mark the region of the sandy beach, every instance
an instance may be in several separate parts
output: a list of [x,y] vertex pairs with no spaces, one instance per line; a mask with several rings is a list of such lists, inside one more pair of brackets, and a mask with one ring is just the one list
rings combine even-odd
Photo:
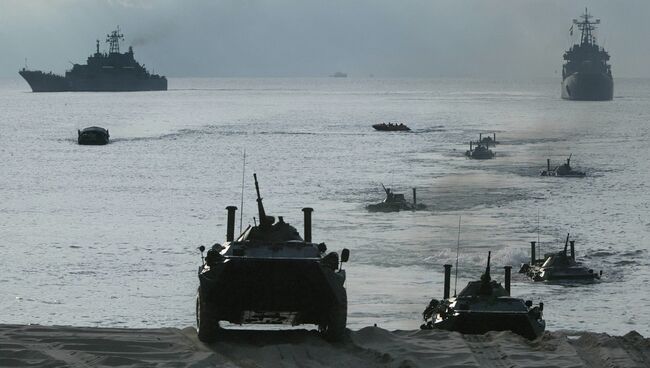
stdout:
[[347,341],[337,344],[331,344],[321,339],[315,331],[299,330],[271,331],[225,330],[220,340],[212,345],[206,345],[198,341],[194,328],[127,329],[115,328],[96,328],[26,325],[0,325],[0,366],[5,367],[352,367],[356,368],[375,367],[635,367],[650,367],[650,340],[634,332],[621,336],[610,336],[606,334],[571,332],[547,332],[539,340],[529,341],[509,332],[491,333],[473,336],[443,331],[390,331],[377,327],[368,327],[350,332]]

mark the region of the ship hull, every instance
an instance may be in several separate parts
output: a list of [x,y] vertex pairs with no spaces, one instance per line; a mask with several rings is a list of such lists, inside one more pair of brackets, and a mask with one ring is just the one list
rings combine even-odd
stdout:
[[562,98],[569,100],[594,101],[604,101],[613,99],[613,81],[610,75],[602,73],[582,73],[576,72],[565,78],[562,83]]
[[138,91],[162,91],[167,90],[167,78],[140,78],[128,76],[99,75],[95,75],[84,78],[74,78],[36,71],[22,70],[18,73],[25,79],[32,89],[33,92],[67,92],[71,91],[80,92],[115,92]]

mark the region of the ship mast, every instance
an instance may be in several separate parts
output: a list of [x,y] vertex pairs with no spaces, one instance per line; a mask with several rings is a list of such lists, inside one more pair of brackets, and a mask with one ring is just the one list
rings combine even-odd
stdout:
[[106,42],[109,43],[109,53],[111,54],[115,53],[119,53],[119,39],[124,40],[124,36],[120,32],[120,30],[119,25],[116,30],[107,35],[107,37]]
[[573,24],[577,25],[577,26],[581,31],[581,45],[588,44],[590,45],[595,44],[595,36],[591,33],[596,29],[595,25],[600,23],[600,19],[596,19],[594,22],[590,21],[591,18],[594,18],[588,12],[587,8],[585,8],[585,13],[579,17],[585,19],[582,21],[578,21],[577,19],[573,19]]

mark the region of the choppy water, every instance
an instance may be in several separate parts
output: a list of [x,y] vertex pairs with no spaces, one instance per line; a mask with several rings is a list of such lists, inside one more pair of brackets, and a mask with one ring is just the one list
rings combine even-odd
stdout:
[[[245,223],[251,222],[255,209],[251,172],[258,172],[267,210],[302,229],[302,206],[314,207],[314,241],[325,241],[330,249],[351,248],[352,257],[348,265],[349,327],[358,328],[375,323],[386,328],[415,329],[420,324],[420,313],[431,297],[442,295],[442,264],[455,261],[458,218],[462,215],[459,289],[482,272],[488,249],[493,251],[493,275],[500,279],[502,265],[517,266],[528,258],[528,242],[537,239],[537,223],[545,252],[560,248],[568,231],[576,239],[578,258],[605,272],[602,283],[580,286],[535,284],[515,274],[512,294],[545,302],[548,328],[624,333],[632,329],[650,335],[649,247],[650,111],[650,85],[647,80],[617,80],[613,102],[568,102],[559,99],[559,81],[512,82],[451,80],[259,79],[171,79],[168,93],[74,93],[32,94],[21,80],[0,81],[0,251],[0,322],[110,326],[191,326],[200,246],[225,239],[225,206],[240,203],[242,151],[247,150],[247,181],[244,211]],[[417,187],[420,201],[429,205],[430,211],[368,214],[363,206],[383,199],[380,182],[410,196],[410,187]],[[484,163],[463,158],[466,141],[496,130],[498,159]],[[573,152],[573,165],[589,172],[586,179],[540,178],[537,174],[548,156],[557,163]],[[92,125],[108,127],[114,142],[101,148],[76,145],[76,129]],[[414,131],[410,133],[384,133],[372,131],[370,124],[389,120],[406,122]]]

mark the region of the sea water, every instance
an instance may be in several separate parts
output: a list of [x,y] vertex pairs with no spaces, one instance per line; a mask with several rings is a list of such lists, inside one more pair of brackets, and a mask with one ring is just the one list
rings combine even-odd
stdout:
[[[0,314],[2,323],[143,327],[185,327],[194,324],[194,301],[201,258],[197,247],[225,241],[226,205],[241,206],[243,154],[246,150],[243,219],[244,228],[257,216],[252,173],[257,173],[266,211],[294,225],[302,232],[302,207],[313,207],[313,238],[332,250],[351,249],[350,263],[345,264],[349,302],[348,327],[355,329],[374,324],[391,329],[417,329],[429,299],[442,297],[442,264],[458,264],[458,275],[451,288],[459,290],[484,271],[488,251],[492,251],[492,276],[501,281],[505,264],[514,266],[512,295],[544,303],[548,330],[582,330],[622,334],[633,329],[650,336],[649,186],[650,174],[650,82],[637,79],[615,79],[615,99],[607,102],[561,101],[559,79],[520,81],[450,79],[169,79],[170,91],[122,93],[31,93],[22,79],[0,80]],[[604,275],[601,282],[590,284],[534,283],[515,272],[529,257],[529,242],[540,240],[542,253],[562,250],[567,232],[576,240],[577,259]],[[369,214],[364,206],[384,200],[383,184],[410,199],[413,186],[427,211]],[[469,141],[493,132],[497,134],[496,160],[480,161],[465,159]],[[539,177],[548,157],[556,166],[572,154],[571,165],[588,173],[586,179]],[[77,129],[94,125],[110,129],[111,143],[106,146],[77,146]],[[405,122],[413,131],[406,133],[376,132],[370,126],[381,121]]]

